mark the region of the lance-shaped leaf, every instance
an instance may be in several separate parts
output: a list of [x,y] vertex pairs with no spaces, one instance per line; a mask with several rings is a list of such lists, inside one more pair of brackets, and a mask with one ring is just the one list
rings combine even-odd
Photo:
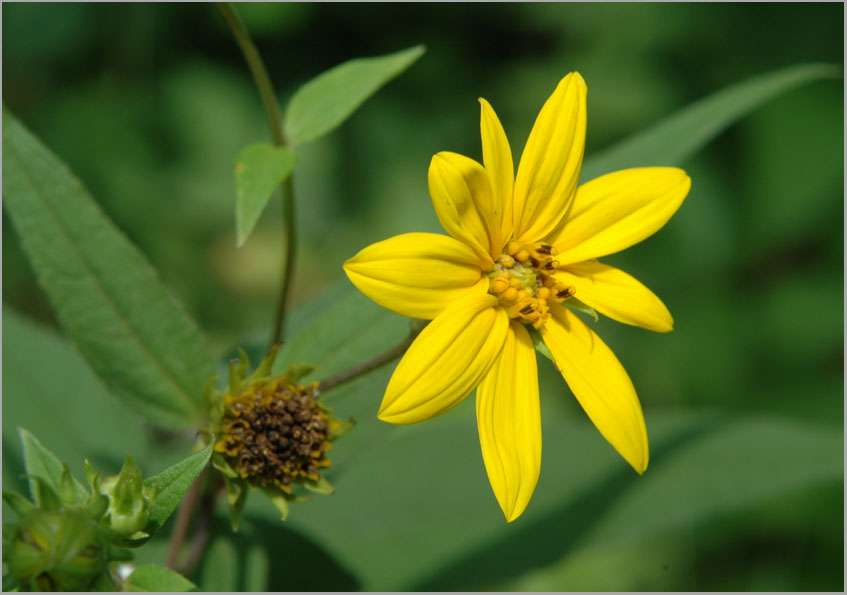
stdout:
[[316,139],[337,127],[382,86],[405,70],[423,54],[425,48],[419,45],[402,51],[378,57],[354,59],[343,63],[319,75],[298,89],[287,106],[285,117],[287,138],[292,145],[302,144]]
[[153,564],[138,566],[125,582],[125,590],[132,592],[183,592],[196,590],[196,585],[178,573],[164,567]]
[[203,470],[208,462],[214,446],[214,438],[204,449],[177,463],[166,469],[157,475],[144,480],[145,489],[155,485],[157,489],[156,496],[151,508],[148,525],[145,531],[152,535],[161,527],[177,507],[182,498],[194,481]]
[[24,428],[18,428],[23,450],[25,470],[29,479],[30,494],[37,504],[42,504],[41,499],[42,492],[38,482],[43,482],[44,487],[51,489],[56,495],[63,495],[63,501],[72,501],[75,497],[77,505],[83,503],[88,499],[88,492],[79,481],[71,477],[66,467],[57,456],[48,449],[34,436]]
[[157,425],[192,426],[202,417],[202,392],[205,381],[216,372],[200,331],[164,287],[157,274],[144,257],[109,220],[70,171],[8,112],[3,110],[3,204],[18,233],[27,256],[60,321],[85,358],[112,391]]
[[747,80],[722,90],[683,109],[657,124],[586,160],[580,177],[582,182],[610,172],[631,167],[677,165],[690,156],[734,122],[768,101],[786,92],[816,80],[842,76],[840,67],[827,64],[806,64],[793,66]]
[[274,191],[290,175],[296,160],[295,152],[286,147],[275,147],[266,143],[257,143],[244,148],[238,156],[235,167],[236,181],[236,220],[237,246],[242,246],[253,229]]

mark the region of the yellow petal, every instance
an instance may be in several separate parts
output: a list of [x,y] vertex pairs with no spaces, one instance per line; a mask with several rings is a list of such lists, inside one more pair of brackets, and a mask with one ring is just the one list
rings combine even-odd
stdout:
[[613,353],[599,337],[583,322],[566,308],[552,303],[549,309],[552,315],[541,328],[542,338],[554,356],[557,367],[588,416],[604,437],[638,473],[642,473],[648,465],[648,447],[646,430],[640,404],[630,378]]
[[415,423],[440,415],[456,405],[475,389],[488,372],[502,349],[509,326],[508,316],[493,296],[487,294],[463,299],[449,307],[425,327],[400,361],[389,382],[378,416],[383,421],[399,424]]
[[516,239],[521,242],[537,241],[545,238],[554,231],[562,220],[574,195],[584,152],[586,121],[586,102],[587,88],[580,74],[575,72],[563,78],[538,115],[521,157],[514,189],[514,214],[516,226]]
[[490,184],[486,170],[477,162],[460,154],[448,152],[439,152],[432,159],[428,175],[429,190],[437,216],[446,231],[455,238],[468,244],[484,257],[492,255],[499,256],[499,221],[496,216]]
[[507,521],[511,522],[522,514],[530,500],[539,478],[541,459],[541,422],[535,348],[524,325],[512,322],[501,354],[477,390],[477,419],[482,453],[490,483]]
[[451,304],[468,295],[482,295],[488,292],[488,278],[480,271],[478,255],[469,247],[456,239],[443,235],[427,233],[410,233],[401,235],[370,245],[344,264],[344,269],[351,282],[363,293],[380,305],[404,316],[429,320],[434,318]]
[[650,236],[663,226],[678,209],[690,189],[690,179],[684,171],[677,168],[651,167],[623,170],[602,176],[580,186],[562,229],[550,242],[559,249],[558,261],[563,264],[581,262],[620,251]]
[[576,298],[603,314],[620,322],[660,332],[667,332],[673,330],[673,317],[660,299],[644,285],[631,276],[617,268],[594,261],[587,262],[568,265],[554,275],[556,279],[574,287],[576,291]]
[[[514,166],[510,146],[502,126],[494,110],[484,98],[478,98],[481,105],[481,119],[480,123],[482,144],[483,162],[490,179],[494,205],[500,220],[500,239],[501,243],[498,247],[498,252],[502,250],[503,245],[509,240],[513,232],[513,208]],[[491,253],[496,257],[498,253]]]

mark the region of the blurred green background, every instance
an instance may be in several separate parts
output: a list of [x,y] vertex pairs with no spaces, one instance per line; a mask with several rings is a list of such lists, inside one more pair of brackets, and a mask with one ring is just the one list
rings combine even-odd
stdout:
[[[628,369],[644,405],[654,457],[644,478],[636,478],[593,430],[548,361],[541,364],[545,444],[541,481],[525,516],[507,527],[487,486],[475,434],[472,400],[433,423],[394,430],[372,421],[389,369],[333,397],[338,411],[358,416],[361,426],[337,446],[337,495],[294,508],[292,522],[282,528],[259,502],[242,536],[217,540],[198,579],[205,588],[337,589],[708,590],[843,590],[843,80],[831,80],[794,90],[742,119],[684,165],[693,179],[692,193],[669,224],[647,242],[606,260],[635,275],[662,297],[677,321],[673,334],[659,335],[601,320],[595,327]],[[236,8],[253,34],[283,103],[301,83],[341,61],[426,44],[427,52],[411,69],[374,96],[335,133],[301,150],[296,175],[300,251],[292,300],[304,314],[292,320],[292,335],[306,326],[326,289],[347,295],[340,264],[369,243],[408,231],[440,231],[428,197],[425,174],[433,152],[451,150],[480,158],[477,97],[485,96],[499,113],[517,159],[537,112],[562,75],[578,69],[589,84],[587,156],[645,128],[695,100],[754,75],[805,61],[843,64],[843,4],[238,4]],[[233,162],[243,145],[269,139],[262,106],[241,56],[213,7],[205,4],[3,4],[3,102],[79,176],[108,215],[149,258],[225,358],[236,344],[262,344],[269,335],[281,256],[280,209],[274,201],[243,248],[235,249]],[[42,348],[15,350],[13,309],[49,326],[54,319],[4,214],[3,225],[4,482],[14,482],[15,425],[26,425],[61,456],[61,427],[39,434],[49,416],[96,430],[72,447],[115,467],[130,443],[144,449],[151,473],[184,454],[183,443],[154,436],[115,404],[93,378],[88,395],[66,393],[56,384],[39,412],[15,402],[36,391],[24,374],[39,374],[26,357],[64,349],[46,329]],[[406,322],[389,314],[380,323],[399,340]],[[251,570],[228,575],[226,561],[242,556]],[[366,355],[353,349],[344,356],[354,362]],[[142,550],[154,559],[162,544]],[[113,429],[96,433],[105,419]]]

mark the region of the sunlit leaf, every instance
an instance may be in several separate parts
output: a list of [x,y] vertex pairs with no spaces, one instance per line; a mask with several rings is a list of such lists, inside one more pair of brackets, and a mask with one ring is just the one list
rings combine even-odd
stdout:
[[205,381],[216,372],[199,330],[165,288],[145,258],[107,218],[78,181],[54,155],[34,138],[9,112],[3,111],[3,204],[20,237],[24,249],[60,321],[89,363],[114,393],[158,425],[192,426],[202,417],[202,392]]
[[126,590],[132,592],[161,592],[174,591],[179,592],[192,591],[196,589],[196,585],[178,573],[162,566],[150,564],[137,567],[125,582]]
[[148,525],[145,531],[152,534],[159,530],[164,523],[178,506],[184,495],[209,461],[214,445],[213,439],[204,449],[166,469],[157,475],[150,477],[144,481],[145,487],[156,484],[157,488],[157,495],[152,505]]
[[815,80],[842,76],[840,67],[828,64],[807,64],[794,66],[752,78],[724,89],[681,110],[657,124],[586,160],[581,173],[581,181],[588,181],[600,175],[622,169],[644,166],[671,166],[679,164],[736,121],[768,101],[784,93]]
[[367,99],[386,83],[403,72],[425,52],[423,45],[379,57],[352,59],[319,75],[298,89],[288,104],[285,115],[286,132],[291,145],[297,145],[314,140],[336,128],[346,119]]
[[290,174],[296,161],[296,154],[288,147],[275,147],[266,143],[257,143],[244,148],[238,156],[235,167],[236,181],[236,219],[237,245],[241,247],[248,238],[274,191]]

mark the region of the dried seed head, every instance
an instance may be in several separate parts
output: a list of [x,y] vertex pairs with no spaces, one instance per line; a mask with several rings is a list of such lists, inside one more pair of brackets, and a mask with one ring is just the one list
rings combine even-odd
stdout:
[[222,435],[215,447],[216,451],[225,455],[230,465],[250,484],[263,487],[274,484],[290,494],[290,485],[300,480],[319,480],[319,468],[331,465],[325,454],[330,448],[331,433],[335,423],[331,421],[326,410],[317,400],[317,383],[299,387],[282,377],[258,383],[236,395],[226,395]]

